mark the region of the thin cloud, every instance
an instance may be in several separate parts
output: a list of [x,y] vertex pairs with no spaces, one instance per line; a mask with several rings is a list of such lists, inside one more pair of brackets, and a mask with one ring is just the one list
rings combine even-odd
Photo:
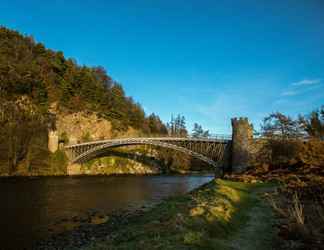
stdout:
[[285,91],[281,93],[281,96],[294,96],[298,94],[299,94],[299,92],[295,90],[288,90],[290,91]]
[[299,95],[300,94],[311,91],[321,86],[321,79],[317,78],[318,79],[306,79],[296,82],[292,83],[290,87],[286,90],[281,93],[280,96],[286,96],[286,97]]
[[321,82],[321,79],[306,79],[296,82],[292,83],[293,86],[297,86],[312,85],[317,84]]

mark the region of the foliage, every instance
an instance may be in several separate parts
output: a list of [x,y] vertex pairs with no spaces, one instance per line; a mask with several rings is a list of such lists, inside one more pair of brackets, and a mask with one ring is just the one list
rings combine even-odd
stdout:
[[182,115],[179,114],[174,118],[173,114],[171,117],[171,120],[168,124],[167,122],[167,127],[169,135],[172,136],[186,137],[188,134],[186,127],[185,117]]
[[202,126],[197,123],[194,123],[194,126],[192,136],[196,138],[203,137],[209,137],[210,135],[208,130],[204,131],[206,130],[203,130]]
[[301,135],[301,131],[298,122],[293,119],[290,117],[283,114],[279,112],[275,112],[277,113],[273,113],[268,116],[264,118],[263,123],[261,127],[262,131],[262,134],[266,137],[276,139],[288,139],[295,138]]
[[306,115],[299,115],[298,119],[294,119],[279,112],[273,113],[263,119],[263,124],[261,125],[262,135],[268,138],[283,139],[289,139],[303,137],[307,135],[312,138],[323,139],[324,135],[324,105],[318,110],[313,110],[310,114]]
[[[262,126],[262,134],[266,139],[263,148],[260,152],[259,160],[272,166],[278,168],[285,166],[290,166],[298,164],[309,164],[310,161],[314,165],[319,165],[324,163],[319,157],[324,149],[324,145],[316,138],[321,140],[324,126],[323,113],[323,108],[319,111],[313,111],[309,116],[299,116],[299,118],[295,120],[288,116],[286,116],[279,112],[270,114],[268,117],[264,118]],[[305,142],[305,136],[307,133],[310,137]]]
[[22,98],[15,101],[7,101],[3,99],[0,99],[0,142],[2,151],[0,156],[2,161],[8,166],[8,173],[12,173],[16,171],[19,163],[23,161],[26,157],[32,140],[35,135],[48,126],[50,122],[50,118],[44,115],[39,108],[31,103],[28,98]]
[[154,114],[154,119],[147,118],[141,106],[130,97],[126,96],[122,86],[111,78],[102,67],[89,67],[77,65],[74,60],[65,58],[62,52],[56,52],[45,48],[43,44],[35,42],[33,38],[28,36],[24,36],[15,31],[0,27],[0,94],[7,99],[14,100],[23,95],[27,96],[40,108],[46,113],[50,104],[56,102],[61,110],[72,112],[84,110],[95,112],[101,117],[110,120],[117,130],[127,130],[128,126],[141,130],[147,133],[166,133],[165,129],[158,117]]
[[319,109],[321,110],[316,110],[310,113],[309,115],[305,116],[300,115],[299,118],[299,122],[301,126],[307,133],[310,137],[318,138],[320,139],[324,139],[324,106],[323,106]]
[[150,131],[151,134],[155,134],[159,135],[164,134],[168,134],[167,128],[163,123],[158,116],[153,113],[149,115],[147,119],[147,123],[148,131]]
[[322,141],[317,139],[313,139],[306,142],[308,143],[303,143],[303,147],[301,152],[299,155],[300,162],[307,166],[317,167],[322,168],[324,173],[324,141]]

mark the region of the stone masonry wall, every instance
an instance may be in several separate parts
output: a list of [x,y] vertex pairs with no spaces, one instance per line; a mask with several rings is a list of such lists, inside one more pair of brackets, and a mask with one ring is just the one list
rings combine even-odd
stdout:
[[253,126],[249,122],[247,118],[234,118],[231,120],[232,124],[232,156],[231,163],[232,171],[236,173],[242,172],[246,169],[249,164],[249,153],[251,149],[251,145],[253,142]]

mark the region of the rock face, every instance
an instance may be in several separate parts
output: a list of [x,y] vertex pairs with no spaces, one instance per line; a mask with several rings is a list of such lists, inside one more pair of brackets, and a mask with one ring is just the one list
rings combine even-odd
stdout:
[[58,134],[60,138],[67,137],[69,144],[73,144],[87,141],[96,140],[110,139],[118,137],[120,138],[125,137],[137,136],[141,133],[130,126],[126,131],[120,132],[113,129],[111,122],[105,119],[99,117],[94,113],[81,112],[69,114],[56,112],[56,126]]
[[160,167],[153,161],[147,164],[142,163],[135,160],[123,158],[115,156],[106,157],[97,159],[93,161],[82,165],[78,164],[72,164],[67,167],[67,175],[101,175],[122,174],[156,174],[161,173]]
[[69,164],[67,167],[67,175],[71,176],[76,175],[80,175],[82,174],[81,167],[83,167],[79,164]]
[[243,172],[249,164],[249,158],[250,146],[253,141],[253,127],[249,122],[247,118],[234,118],[231,120],[232,124],[232,159],[231,163],[233,172],[238,173]]
[[96,114],[92,113],[93,114],[89,114],[82,112],[78,112],[80,113],[64,114],[60,113],[56,114],[57,119],[56,124],[57,130],[60,137],[64,137],[66,135],[68,139],[70,144],[88,140],[108,139],[112,138],[112,127],[110,122],[104,119],[98,118]]
[[[129,127],[128,130],[121,133],[113,130],[111,122],[107,120],[99,118],[95,113],[90,113],[82,112],[69,114],[56,112],[51,111],[56,114],[56,126],[57,130],[56,134],[59,138],[58,141],[64,141],[69,144],[74,144],[87,141],[126,137],[135,137],[139,135],[139,131]],[[113,174],[155,174],[160,172],[159,168],[154,162],[145,164],[141,162],[136,161],[136,159],[131,159],[114,156],[108,156],[110,157],[98,158],[82,165],[76,164],[71,164],[67,166],[67,175],[91,175],[102,174],[106,175]]]

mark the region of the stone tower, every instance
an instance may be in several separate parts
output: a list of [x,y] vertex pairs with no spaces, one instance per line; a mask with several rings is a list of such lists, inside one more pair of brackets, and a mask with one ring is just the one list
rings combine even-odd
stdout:
[[55,130],[49,130],[48,133],[48,150],[53,153],[57,151],[58,149],[58,143],[59,145],[58,140],[59,140],[57,131]]
[[238,173],[242,172],[247,168],[249,160],[249,154],[250,146],[253,140],[253,127],[249,122],[247,118],[234,118],[231,120],[232,124],[232,159],[231,164],[233,173]]

